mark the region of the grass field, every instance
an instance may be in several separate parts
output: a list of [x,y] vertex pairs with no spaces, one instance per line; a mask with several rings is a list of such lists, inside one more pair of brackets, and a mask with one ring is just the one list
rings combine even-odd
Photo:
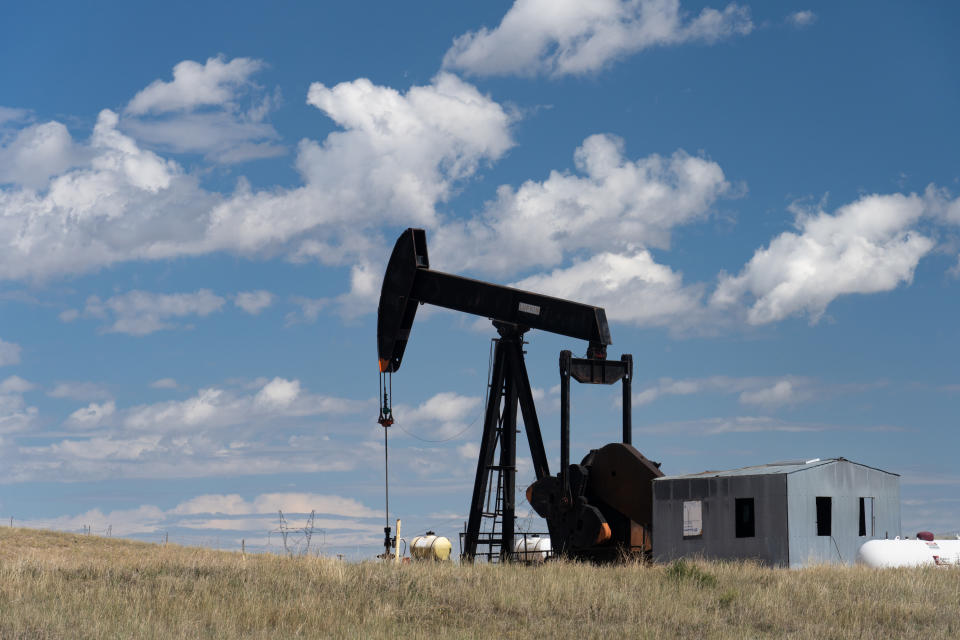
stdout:
[[693,562],[659,566],[600,567],[560,562],[537,567],[350,564],[327,558],[255,555],[14,528],[0,529],[0,638],[273,638],[609,638],[960,638],[960,570],[941,569],[885,570],[823,567],[800,570],[772,570],[750,564]]

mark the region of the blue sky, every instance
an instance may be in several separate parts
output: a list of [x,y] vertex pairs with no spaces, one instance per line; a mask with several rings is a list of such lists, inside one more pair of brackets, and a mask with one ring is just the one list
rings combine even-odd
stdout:
[[[380,280],[393,240],[408,225],[426,228],[432,267],[604,306],[611,321],[612,355],[634,355],[634,444],[671,474],[790,459],[840,456],[902,474],[903,532],[960,530],[960,473],[956,472],[960,288],[960,93],[956,6],[938,2],[704,4],[666,0],[579,2],[520,0],[477,3],[169,3],[149,9],[125,3],[29,3],[6,8],[0,51],[0,459],[4,469],[0,514],[21,524],[152,539],[277,550],[278,509],[299,527],[313,509],[323,550],[370,557],[379,543],[383,509],[382,430],[376,425],[375,312]],[[454,538],[465,517],[474,472],[492,327],[474,318],[426,309],[418,316],[402,368],[393,379],[396,425],[391,431],[391,511],[411,534],[430,528]],[[574,340],[531,331],[527,359],[552,466],[558,457],[557,352],[586,350]],[[617,389],[574,388],[573,457],[619,437]],[[533,478],[525,459],[518,487]]]

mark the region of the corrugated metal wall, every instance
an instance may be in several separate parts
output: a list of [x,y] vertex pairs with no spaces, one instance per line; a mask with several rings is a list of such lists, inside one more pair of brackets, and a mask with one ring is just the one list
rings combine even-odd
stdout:
[[[786,476],[776,475],[667,479],[654,481],[653,546],[655,560],[666,562],[677,558],[701,555],[705,557],[755,559],[774,566],[786,566],[788,559]],[[737,539],[734,507],[736,498],[754,498],[755,536]],[[683,538],[683,501],[702,500],[703,533],[697,537]]]
[[[701,556],[724,559],[756,559],[768,565],[800,567],[823,562],[853,564],[860,545],[868,539],[900,536],[900,497],[898,476],[843,460],[839,460],[786,474],[720,476],[701,478],[665,478],[654,481],[653,536],[654,559],[662,563],[681,557]],[[755,534],[753,538],[736,538],[735,533],[735,498],[754,498]],[[683,537],[683,502],[701,500],[703,534],[696,537]],[[818,536],[816,500],[818,496],[831,498],[831,536]],[[867,508],[866,518],[867,536],[859,536],[859,500],[873,497],[873,513]]]
[[[798,567],[825,562],[854,564],[858,548],[869,539],[900,536],[900,509],[899,476],[845,461],[838,462],[792,473],[787,475],[788,512],[791,566]],[[831,536],[817,535],[817,517],[816,500],[818,496],[831,498]],[[866,502],[866,536],[859,536],[859,501],[860,497],[873,498],[873,519],[869,511],[870,501]]]

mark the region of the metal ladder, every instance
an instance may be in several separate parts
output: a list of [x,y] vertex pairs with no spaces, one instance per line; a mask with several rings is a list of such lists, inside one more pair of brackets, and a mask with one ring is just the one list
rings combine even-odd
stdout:
[[[487,562],[494,563],[500,562],[502,554],[503,482],[503,467],[498,464],[488,466],[488,474],[487,492],[484,511],[482,512],[481,531],[477,544],[477,556],[486,558]],[[501,439],[502,429],[502,424],[497,431],[495,448]],[[483,523],[489,523],[489,527],[485,527]],[[496,475],[496,484],[492,482]],[[491,500],[494,504],[491,511]],[[485,550],[481,551],[482,546]]]

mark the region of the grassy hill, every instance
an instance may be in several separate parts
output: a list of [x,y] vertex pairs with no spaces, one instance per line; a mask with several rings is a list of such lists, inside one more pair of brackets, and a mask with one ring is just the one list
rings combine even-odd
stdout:
[[261,638],[275,640],[290,638],[717,638],[791,637],[796,638],[960,638],[960,571],[947,569],[882,570],[825,567],[802,570],[771,570],[749,564],[696,562],[657,566],[600,567],[556,562],[541,567],[349,564],[326,558],[292,558],[237,553],[14,528],[0,529],[0,638]]

